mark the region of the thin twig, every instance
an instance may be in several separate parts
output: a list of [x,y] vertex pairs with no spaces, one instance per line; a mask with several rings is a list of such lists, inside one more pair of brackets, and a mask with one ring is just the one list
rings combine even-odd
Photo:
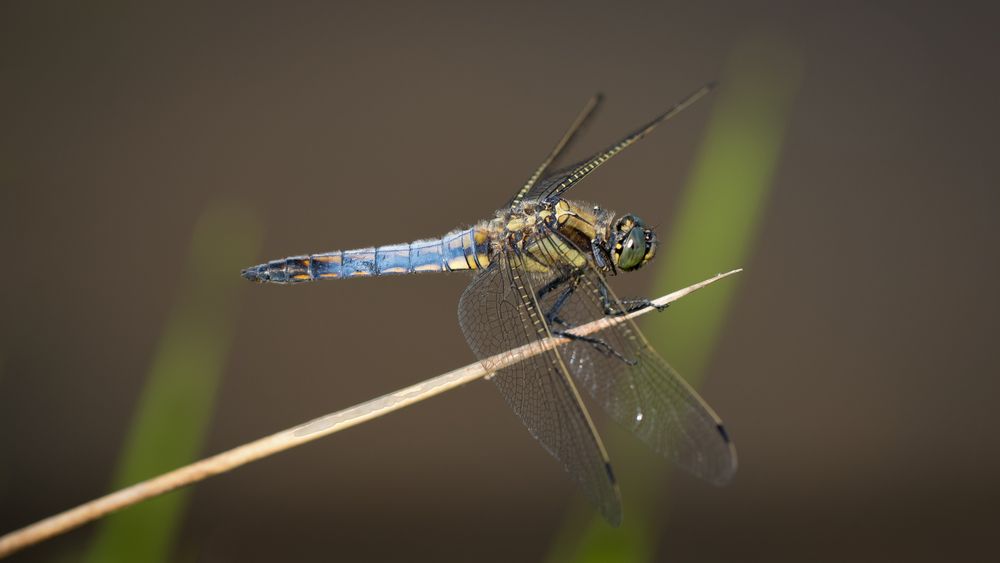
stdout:
[[[489,375],[482,363],[477,362],[419,383],[254,441],[114,492],[0,537],[0,558],[8,556],[26,547],[66,532],[118,510],[260,459],[368,421]],[[517,348],[484,361],[495,369],[503,368],[568,342],[568,338],[554,337]],[[653,310],[648,307],[623,316],[603,318],[577,328],[573,332],[583,335],[596,332]],[[739,270],[732,270],[654,300],[654,306],[666,305]]]

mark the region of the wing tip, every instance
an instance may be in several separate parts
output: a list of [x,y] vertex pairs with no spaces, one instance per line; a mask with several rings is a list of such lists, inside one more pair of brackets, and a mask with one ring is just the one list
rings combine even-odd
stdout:
[[729,444],[733,443],[724,425],[721,422],[715,425],[718,432],[723,439],[725,443]]
[[710,481],[717,486],[723,486],[729,484],[733,479],[738,467],[738,460],[735,446],[724,424],[721,421],[716,424],[716,429],[722,439],[728,450],[729,456],[729,463],[727,467],[721,468],[714,477]]
[[617,486],[617,480],[610,462],[605,462],[605,470],[608,478],[610,482],[613,486]]
[[621,526],[623,515],[620,490],[617,479],[611,464],[608,460],[604,464],[605,471],[613,492],[613,496],[610,503],[606,501],[600,504],[599,511],[604,518],[611,526],[616,528]]

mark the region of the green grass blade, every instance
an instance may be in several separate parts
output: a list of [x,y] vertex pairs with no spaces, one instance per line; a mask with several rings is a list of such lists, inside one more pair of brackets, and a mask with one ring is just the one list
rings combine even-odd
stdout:
[[[748,264],[779,158],[788,116],[801,77],[801,61],[797,50],[769,37],[757,37],[737,45],[721,78],[719,92],[708,128],[664,249],[653,263],[658,264],[654,293],[680,287],[704,276]],[[548,558],[551,563],[567,561],[638,563],[651,560],[657,547],[655,532],[662,516],[656,502],[665,483],[665,466],[648,463],[635,439],[613,439],[622,433],[609,432],[610,450],[618,471],[625,501],[624,526],[614,530],[588,507],[589,521],[582,531],[579,526],[580,517],[569,517]],[[662,314],[645,320],[645,332],[654,346],[696,387],[711,358],[740,279],[736,278],[693,296]]]
[[[258,224],[247,211],[233,207],[219,207],[207,211],[198,222],[193,237],[186,279],[158,343],[119,462],[112,488],[117,489],[196,460],[201,450],[230,343],[235,289],[242,280],[238,272],[255,257],[259,239]],[[177,491],[116,513],[102,521],[86,558],[91,563],[169,561],[189,491]]]

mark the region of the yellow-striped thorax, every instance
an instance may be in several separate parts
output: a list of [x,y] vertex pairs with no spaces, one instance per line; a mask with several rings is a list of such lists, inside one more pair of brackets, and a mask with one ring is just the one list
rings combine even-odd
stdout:
[[[655,233],[633,214],[625,215],[616,222],[614,213],[588,204],[562,199],[552,201],[529,201],[500,213],[496,218],[475,227],[486,231],[494,243],[491,250],[502,251],[504,245],[511,245],[537,259],[528,264],[531,269],[538,270],[556,258],[581,268],[586,261],[592,261],[599,270],[612,275],[618,270],[629,271],[639,268],[654,257],[656,246]],[[565,240],[548,235],[552,231],[557,231]]]

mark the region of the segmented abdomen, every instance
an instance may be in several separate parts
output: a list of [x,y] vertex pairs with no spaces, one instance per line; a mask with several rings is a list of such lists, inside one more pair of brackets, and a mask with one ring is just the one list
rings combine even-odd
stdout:
[[265,263],[243,270],[243,276],[253,281],[288,284],[323,279],[332,279],[399,274],[483,269],[489,264],[487,232],[483,229],[472,228],[451,232],[440,238],[393,245],[290,257]]

